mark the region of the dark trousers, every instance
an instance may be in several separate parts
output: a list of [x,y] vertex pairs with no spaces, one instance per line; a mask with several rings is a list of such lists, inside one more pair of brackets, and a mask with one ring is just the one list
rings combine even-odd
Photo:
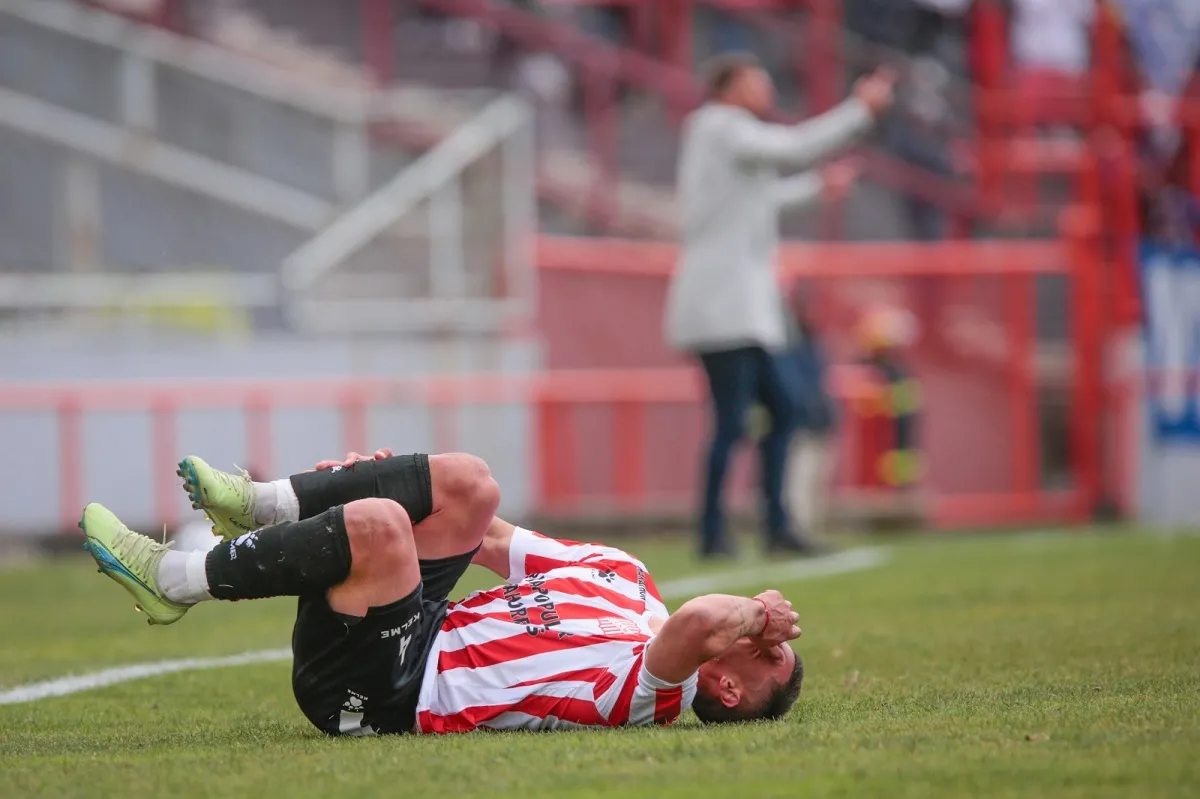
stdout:
[[782,495],[789,443],[794,423],[795,410],[785,356],[769,353],[760,347],[746,347],[735,349],[703,353],[699,356],[708,378],[713,408],[713,435],[707,461],[700,531],[702,552],[713,553],[727,550],[723,501],[723,491],[731,455],[735,445],[745,436],[747,412],[756,400],[763,405],[770,415],[770,431],[760,440],[761,478],[764,503],[763,516],[765,534],[768,541],[789,535],[789,526]]

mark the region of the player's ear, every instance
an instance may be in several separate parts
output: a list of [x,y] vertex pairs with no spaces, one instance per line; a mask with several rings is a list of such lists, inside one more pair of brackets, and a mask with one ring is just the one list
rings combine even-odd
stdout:
[[739,704],[742,693],[741,686],[728,676],[721,676],[719,683],[719,691],[718,695],[722,704],[726,707],[733,708]]

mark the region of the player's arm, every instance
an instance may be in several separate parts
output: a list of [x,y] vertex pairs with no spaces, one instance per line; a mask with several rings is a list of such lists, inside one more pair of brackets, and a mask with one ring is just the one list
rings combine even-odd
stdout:
[[760,637],[765,644],[773,645],[798,638],[801,632],[797,624],[799,618],[788,601],[778,591],[770,590],[751,598],[719,594],[706,595],[688,601],[665,622],[661,630],[650,643],[645,656],[645,668],[657,679],[670,683],[679,683],[687,679],[704,663],[720,656],[744,636]]
[[505,581],[511,577],[511,546],[516,527],[498,517],[493,517],[479,549],[473,558],[472,563],[488,569]]

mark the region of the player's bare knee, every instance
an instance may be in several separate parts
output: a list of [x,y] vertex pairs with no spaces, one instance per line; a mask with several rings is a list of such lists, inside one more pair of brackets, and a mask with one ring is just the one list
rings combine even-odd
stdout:
[[415,545],[413,541],[411,520],[403,507],[390,499],[369,498],[348,503],[344,509],[344,517],[352,554],[353,566],[358,570],[368,567],[387,567],[397,560],[415,557]]
[[486,523],[492,519],[499,507],[501,496],[498,483],[492,476],[489,470],[484,478],[477,482],[471,496],[470,504],[474,513]]
[[470,508],[473,515],[485,516],[490,519],[498,507],[500,499],[500,489],[485,461],[475,456],[464,453],[449,453],[431,456],[430,461],[431,481],[434,493],[434,507],[447,507]]

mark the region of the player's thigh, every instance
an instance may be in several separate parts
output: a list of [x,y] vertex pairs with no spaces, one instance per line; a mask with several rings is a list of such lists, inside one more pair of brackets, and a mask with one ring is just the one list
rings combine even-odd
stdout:
[[[434,512],[414,528],[414,536],[421,561],[449,561],[453,566],[458,556],[469,555],[478,550],[500,502],[500,489],[483,459],[465,453],[448,453],[429,457],[429,467],[432,480]],[[427,569],[422,568],[423,575],[429,591],[430,576]]]
[[444,618],[444,606],[432,606],[424,601],[419,585],[409,595],[387,606],[372,608],[363,618],[347,617],[332,610],[322,595],[300,597],[293,634],[293,691],[300,709],[313,724],[328,734],[402,733],[410,731],[415,720],[416,704],[429,647]]
[[371,608],[389,605],[410,594],[421,583],[417,550],[410,521],[404,509],[393,500],[369,498],[351,502],[341,508],[351,552],[351,567],[349,577],[326,592],[326,600],[336,612],[362,617]]
[[455,586],[470,565],[480,546],[476,545],[475,549],[453,556],[436,559],[422,559],[419,564],[425,599],[429,603],[443,602],[448,600]]

